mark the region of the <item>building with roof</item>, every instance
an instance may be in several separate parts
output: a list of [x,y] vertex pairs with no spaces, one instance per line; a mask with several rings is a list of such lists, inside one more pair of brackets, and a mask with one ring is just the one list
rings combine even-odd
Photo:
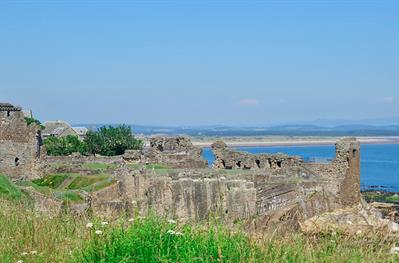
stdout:
[[65,137],[69,135],[78,136],[80,140],[84,139],[88,131],[88,129],[84,127],[73,127],[68,123],[64,121],[60,120],[56,120],[58,121],[48,121],[43,124],[45,128],[42,133],[43,137],[43,138],[47,138],[51,136],[58,137]]

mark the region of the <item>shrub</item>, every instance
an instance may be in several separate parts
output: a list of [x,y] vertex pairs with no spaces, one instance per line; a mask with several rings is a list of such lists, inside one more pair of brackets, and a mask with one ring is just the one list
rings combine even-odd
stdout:
[[87,148],[85,143],[81,141],[80,141],[78,137],[73,135],[69,135],[65,137],[49,137],[44,140],[44,145],[46,146],[47,154],[53,156],[62,156],[69,155],[75,152],[78,152],[82,154],[87,154]]
[[39,126],[42,129],[46,128],[42,125],[40,121],[34,118],[30,117],[25,117],[25,122],[26,120],[27,125],[35,124]]
[[129,149],[133,150],[142,149],[143,145],[143,141],[135,138],[133,135],[130,126],[122,125],[117,127],[107,126],[102,127],[97,131],[89,131],[86,136],[85,141],[87,147],[88,153],[94,154],[98,154],[106,156],[113,156],[122,154]]

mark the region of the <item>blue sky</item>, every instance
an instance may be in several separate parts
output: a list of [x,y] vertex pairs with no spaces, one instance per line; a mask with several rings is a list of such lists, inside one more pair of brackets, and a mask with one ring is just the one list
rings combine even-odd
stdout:
[[32,110],[40,120],[64,119],[74,123],[115,123],[181,125],[225,124],[232,125],[258,125],[318,119],[361,119],[399,116],[399,2],[386,0],[342,1],[192,1],[56,1],[0,0],[0,101],[8,101]]

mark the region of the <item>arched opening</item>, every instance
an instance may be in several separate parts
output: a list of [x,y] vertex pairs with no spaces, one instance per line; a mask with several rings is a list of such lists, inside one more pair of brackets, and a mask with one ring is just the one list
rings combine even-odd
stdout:
[[19,166],[19,159],[17,156],[14,160],[15,166]]
[[260,160],[255,160],[255,161],[257,168],[260,168]]

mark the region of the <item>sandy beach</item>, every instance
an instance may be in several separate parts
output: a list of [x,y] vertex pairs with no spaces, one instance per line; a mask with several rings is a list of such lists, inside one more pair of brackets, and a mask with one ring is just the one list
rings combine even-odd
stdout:
[[[263,137],[193,137],[192,140],[193,144],[200,147],[209,147],[214,142],[218,140],[223,140],[228,146],[235,147],[247,147],[270,146],[295,146],[318,145],[332,145],[336,143],[341,137],[295,137],[273,136],[267,136]],[[399,137],[356,137],[363,144],[399,144]]]

